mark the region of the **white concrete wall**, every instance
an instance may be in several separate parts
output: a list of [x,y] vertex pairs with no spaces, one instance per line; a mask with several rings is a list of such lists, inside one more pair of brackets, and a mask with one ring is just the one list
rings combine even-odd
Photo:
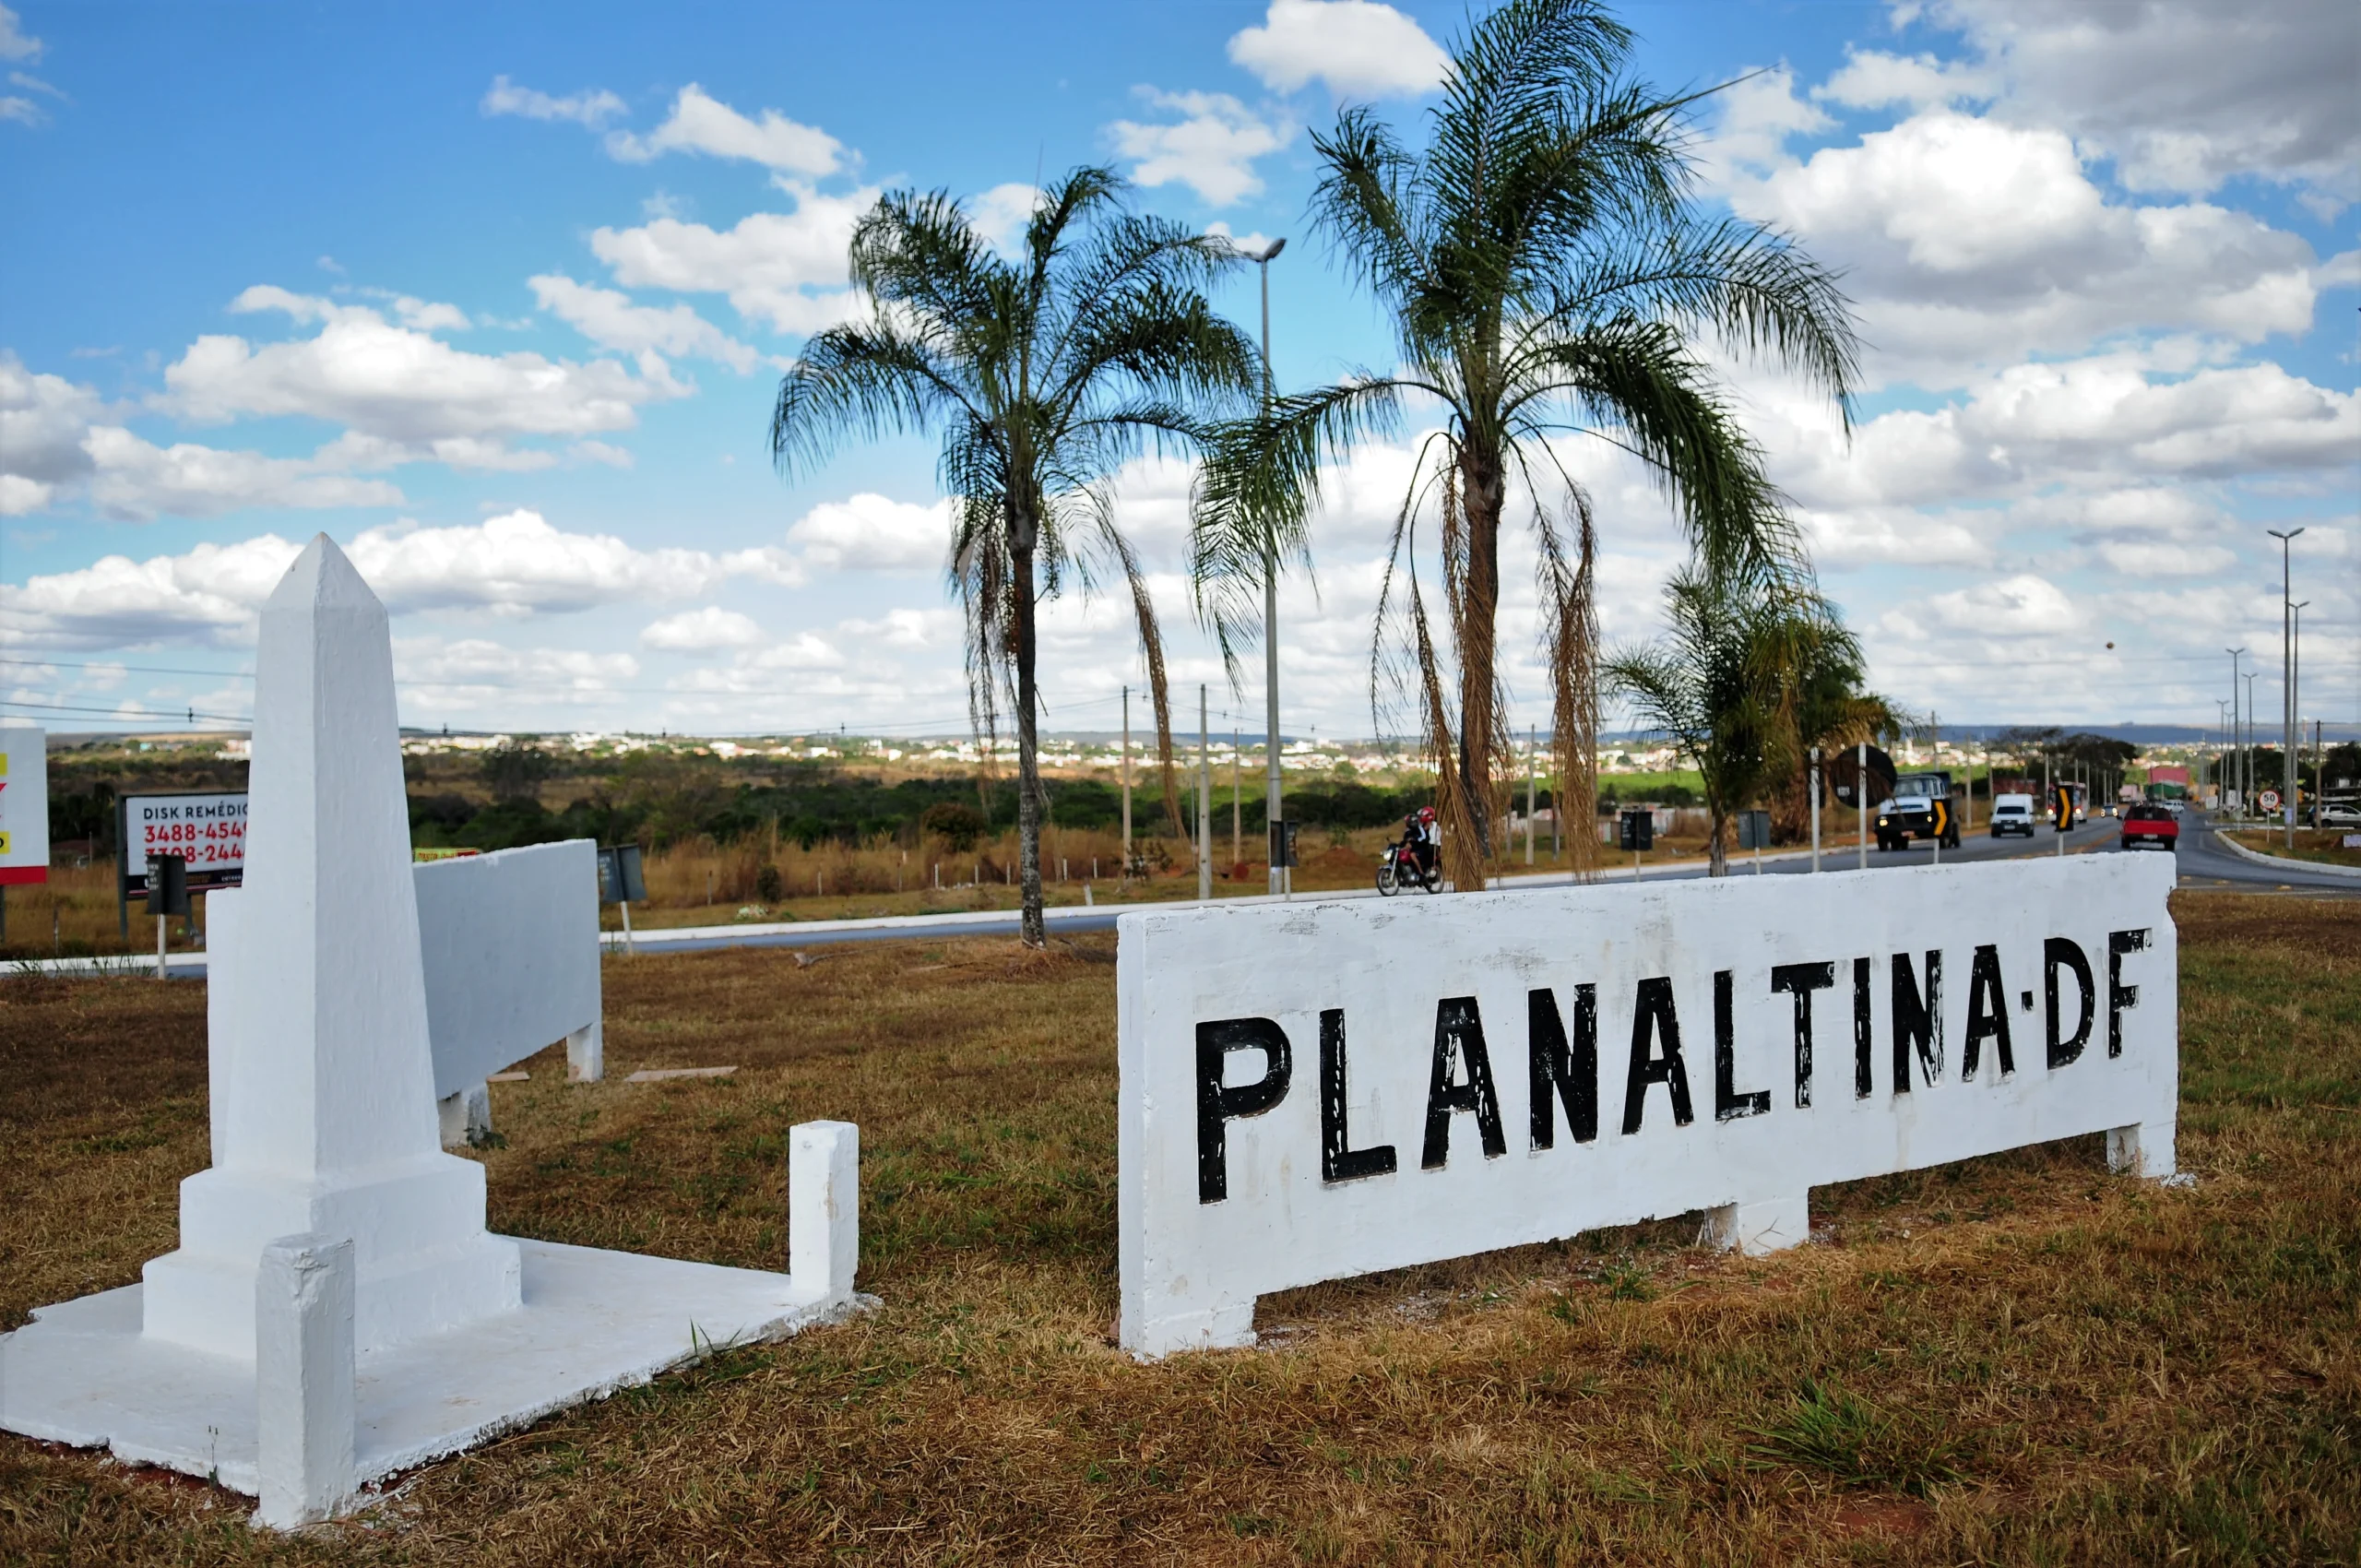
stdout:
[[[2109,1151],[2147,1176],[2170,1173],[2177,1079],[2177,940],[2165,906],[2174,869],[2148,857],[2084,856],[1999,863],[1370,901],[1124,914],[1119,951],[1121,1342],[1137,1354],[1252,1342],[1252,1302],[1263,1292],[1700,1209],[1723,1241],[1759,1252],[1805,1240],[1808,1188],[2097,1131],[2122,1129]],[[1596,1051],[1596,1136],[1576,1137],[1561,1093],[1545,1081],[1550,1147],[1536,1146],[1532,1074],[1536,991],[1577,1050],[1582,986],[1595,987]],[[2047,1046],[2047,943],[2071,942],[2092,972],[2090,1034],[2072,1061],[2051,1065]],[[1201,1025],[1265,1019],[1286,1037],[1286,1090],[1257,1112],[1251,1086],[1267,1078],[1264,1050],[1221,1051],[1212,1090],[1200,1081]],[[1925,1062],[1906,1037],[1910,1090],[1895,1092],[1897,955],[1923,987],[1929,950],[1941,954],[1940,1018]],[[1679,1117],[1659,1029],[1647,1028],[1639,1096],[1629,1095],[1643,998],[1670,996],[1690,1113]],[[1800,1072],[1796,998],[1773,987],[1774,967],[1824,964],[1834,983],[1813,993],[1807,1067]],[[1465,1046],[1453,1043],[1432,1096],[1444,1019],[1463,1043],[1471,1006],[1489,1064],[1490,1104],[1480,1113]],[[1962,1075],[1971,1016],[1999,1001],[2013,1063],[2006,1075],[1987,1020],[1972,1078]],[[1857,1094],[1856,961],[1866,960],[1867,1095]],[[2061,1035],[2072,1038],[2082,1001],[2070,964],[2058,965]],[[1343,1039],[1341,1091],[1323,1091],[1323,1029]],[[1728,1071],[1718,1070],[1717,992],[1727,987]],[[2144,947],[2116,954],[2110,1005],[2110,935],[2144,931]],[[1979,948],[1998,979],[1977,985]]]
[[514,1063],[599,1022],[601,1008],[595,844],[573,840],[415,865],[414,874],[437,1100],[457,1095]]

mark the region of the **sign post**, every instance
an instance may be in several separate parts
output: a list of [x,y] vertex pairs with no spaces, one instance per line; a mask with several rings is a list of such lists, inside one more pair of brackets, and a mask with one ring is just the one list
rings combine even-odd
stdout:
[[641,848],[635,842],[598,849],[598,864],[600,900],[619,903],[626,954],[635,954],[629,912],[630,903],[635,899],[644,901],[647,897],[644,880]]
[[46,792],[45,731],[39,728],[11,727],[0,731],[0,942],[6,938],[6,890],[8,885],[44,883],[48,878],[49,845]]

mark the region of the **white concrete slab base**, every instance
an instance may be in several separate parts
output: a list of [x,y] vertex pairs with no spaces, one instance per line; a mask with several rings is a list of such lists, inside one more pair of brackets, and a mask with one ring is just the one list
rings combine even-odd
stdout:
[[[832,1299],[778,1274],[521,1240],[523,1307],[356,1357],[354,1480],[362,1486],[527,1426],[554,1411],[631,1386],[734,1344],[779,1339],[875,1307],[875,1298],[842,1293]],[[75,1446],[109,1448],[122,1461],[154,1465],[205,1478],[251,1496],[259,1491],[255,1364],[142,1336],[142,1287],[130,1286],[39,1310],[27,1326],[0,1338],[0,1429]]]

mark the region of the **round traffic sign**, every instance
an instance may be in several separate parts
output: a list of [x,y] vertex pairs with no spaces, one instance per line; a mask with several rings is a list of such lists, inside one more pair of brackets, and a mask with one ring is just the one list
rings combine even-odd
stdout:
[[2277,790],[2266,790],[2260,793],[2259,802],[2263,811],[2267,813],[2276,811],[2281,803],[2281,798]]

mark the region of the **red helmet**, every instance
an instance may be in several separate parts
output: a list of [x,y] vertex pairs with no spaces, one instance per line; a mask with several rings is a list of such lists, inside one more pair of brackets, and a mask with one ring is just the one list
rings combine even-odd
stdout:
[[1418,813],[1419,820],[1423,823],[1433,823],[1436,819],[1436,812],[1432,806],[1422,806]]

